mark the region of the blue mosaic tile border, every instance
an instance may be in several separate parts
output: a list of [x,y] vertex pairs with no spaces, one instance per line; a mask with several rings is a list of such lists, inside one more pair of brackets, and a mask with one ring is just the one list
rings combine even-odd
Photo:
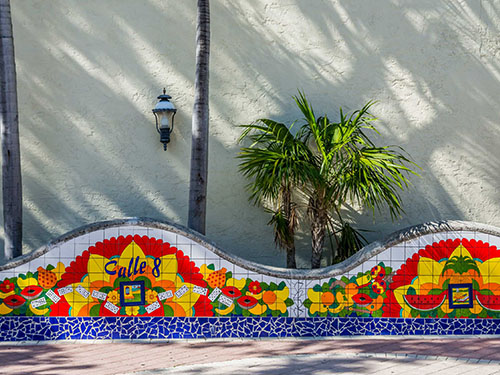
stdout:
[[270,317],[185,318],[159,317],[144,318],[130,317],[1,317],[0,322],[0,341],[22,341],[84,339],[154,339],[231,338],[292,337],[302,337],[396,335],[459,335],[500,334],[500,319],[454,319],[370,318],[304,318]]

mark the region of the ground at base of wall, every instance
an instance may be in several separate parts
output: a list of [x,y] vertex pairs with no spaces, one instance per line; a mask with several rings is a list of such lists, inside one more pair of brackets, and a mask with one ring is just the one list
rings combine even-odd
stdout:
[[3,317],[0,321],[0,341],[32,341],[81,339],[85,340],[134,339],[197,339],[220,338],[311,337],[347,336],[412,335],[493,335],[500,334],[500,319],[456,319],[414,318],[334,318],[326,317],[304,318],[262,317],[226,317],[183,318],[177,317],[95,317]]
[[[176,340],[168,342],[151,341],[150,344],[107,340],[83,342],[79,341],[62,341],[41,345],[4,343],[0,345],[0,358],[9,358],[2,362],[1,371],[13,375],[30,373],[45,373],[66,375],[70,365],[72,375],[93,373],[104,374],[120,374],[159,369],[173,369],[179,366],[223,363],[235,366],[239,360],[262,358],[275,359],[286,359],[287,364],[295,357],[315,355],[318,363],[328,358],[343,358],[350,363],[365,360],[369,357],[395,362],[400,359],[406,359],[415,364],[419,361],[446,362],[447,368],[458,364],[463,367],[466,363],[481,366],[499,366],[500,354],[495,348],[500,346],[500,338],[484,337],[406,337],[311,339],[296,339],[192,340]],[[279,366],[283,361],[274,364]],[[260,362],[255,360],[256,366]]]

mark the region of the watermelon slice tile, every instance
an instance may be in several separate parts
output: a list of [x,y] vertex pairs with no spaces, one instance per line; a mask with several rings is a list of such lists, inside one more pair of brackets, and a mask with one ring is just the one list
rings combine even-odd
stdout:
[[435,309],[442,305],[445,300],[447,296],[446,291],[438,295],[404,295],[403,297],[406,303],[412,308],[416,310],[423,311],[430,311]]
[[500,296],[496,295],[484,295],[477,293],[475,293],[476,300],[477,300],[480,305],[484,308],[488,310],[495,311],[500,311]]
[[26,300],[32,300],[40,296],[44,289],[39,286],[35,285],[31,285],[24,288],[20,293]]
[[240,290],[237,288],[233,286],[228,286],[226,287],[225,287],[221,290],[224,295],[229,298],[233,300],[237,299],[237,298],[241,297],[242,294]]
[[258,302],[259,301],[255,298],[251,296],[241,296],[237,301],[238,305],[243,309],[247,310],[252,308],[256,306]]
[[25,304],[26,300],[26,299],[18,295],[11,295],[9,296],[3,300],[3,303],[8,307],[12,309],[16,309],[21,307]]
[[358,293],[352,297],[353,301],[360,306],[367,306],[372,303],[373,299],[368,295],[363,293]]

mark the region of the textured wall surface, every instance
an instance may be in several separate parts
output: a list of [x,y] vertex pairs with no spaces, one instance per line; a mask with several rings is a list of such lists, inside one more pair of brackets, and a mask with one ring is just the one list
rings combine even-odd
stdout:
[[[263,116],[291,122],[299,117],[290,97],[300,88],[305,91],[317,111],[336,115],[340,106],[349,111],[362,107],[368,100],[379,100],[372,112],[379,117],[380,143],[402,145],[423,169],[410,192],[403,194],[407,215],[395,223],[384,213],[373,219],[371,212],[351,211],[351,217],[363,228],[374,230],[366,235],[372,241],[405,226],[432,220],[465,219],[499,226],[500,147],[500,1],[370,1],[290,0],[216,0],[212,2],[211,114],[207,236],[223,248],[239,256],[272,265],[284,265],[284,255],[275,250],[267,215],[247,202],[244,179],[237,173],[237,124],[247,123]],[[187,197],[195,47],[195,3],[191,1],[157,0],[58,1],[25,0],[12,2],[18,78],[24,197],[25,253],[71,229],[95,221],[131,216],[147,216],[185,224],[187,220]],[[168,151],[164,153],[154,126],[151,110],[164,86],[178,108],[176,126]],[[309,264],[309,245],[306,232],[299,244],[299,265]]]

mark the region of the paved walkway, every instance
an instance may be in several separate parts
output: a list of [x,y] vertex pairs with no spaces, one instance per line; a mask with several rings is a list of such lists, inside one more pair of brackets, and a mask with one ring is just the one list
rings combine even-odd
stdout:
[[137,372],[133,375],[174,374],[193,375],[197,374],[212,375],[249,374],[247,375],[262,374],[284,375],[297,374],[323,375],[330,374],[354,375],[365,374],[396,374],[401,375],[416,374],[420,375],[437,374],[441,375],[448,374],[452,375],[463,374],[479,374],[484,375],[500,373],[500,364],[470,363],[458,360],[430,359],[420,359],[413,357],[404,358],[364,356],[364,355],[315,354],[311,355],[282,356],[265,358],[236,360],[202,365],[191,365]]
[[283,339],[251,340],[216,340],[125,342],[121,341],[61,342],[33,344],[4,343],[0,345],[0,374],[19,375],[38,374],[65,375],[72,374],[195,374],[213,375],[238,374],[309,374],[313,375],[334,374],[455,374],[500,374],[500,338],[492,337],[454,337],[442,338],[388,337],[384,338]]

